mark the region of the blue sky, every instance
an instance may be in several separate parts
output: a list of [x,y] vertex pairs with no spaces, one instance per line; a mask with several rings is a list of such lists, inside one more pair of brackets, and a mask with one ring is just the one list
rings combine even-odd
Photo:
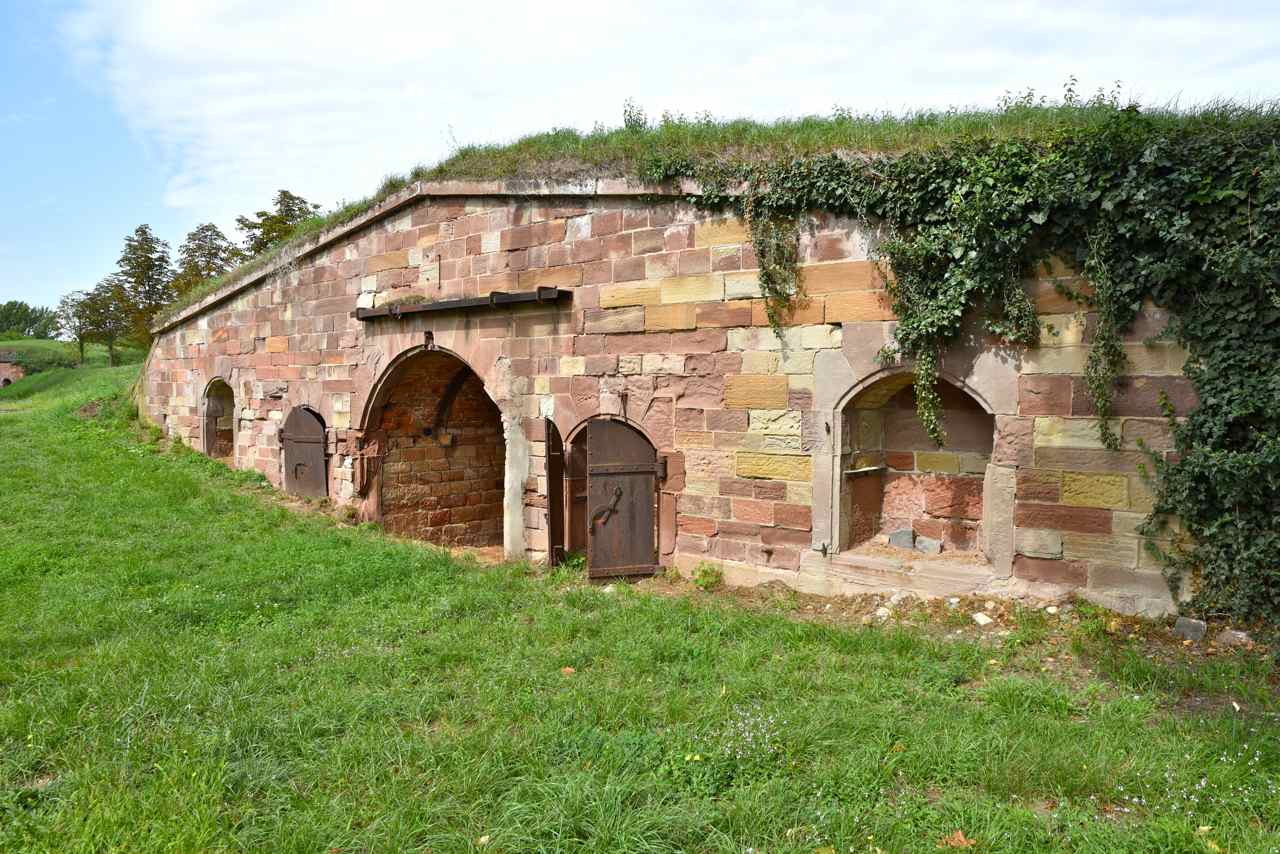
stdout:
[[275,0],[184,0],[180,3],[145,0],[0,1],[0,288],[0,297],[51,305],[68,290],[89,287],[113,269],[124,236],[145,221],[176,248],[191,227],[212,220],[232,234],[235,215],[264,207],[278,188],[288,188],[326,206],[371,193],[383,175],[444,157],[456,143],[501,141],[547,127],[620,123],[623,100],[634,98],[654,116],[665,111],[765,118],[828,111],[837,104],[857,111],[994,104],[1002,92],[1030,87],[1056,95],[1072,73],[1086,91],[1121,80],[1124,92],[1148,102],[1194,103],[1218,96],[1256,99],[1280,96],[1280,3],[991,2],[962,4],[947,0],[868,4],[750,0],[695,3],[679,0],[593,4],[589,15],[530,3],[430,4],[415,0]]

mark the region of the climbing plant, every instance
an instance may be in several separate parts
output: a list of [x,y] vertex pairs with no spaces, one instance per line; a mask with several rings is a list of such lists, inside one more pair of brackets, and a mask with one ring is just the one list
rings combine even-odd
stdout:
[[1184,371],[1199,395],[1198,406],[1173,424],[1174,453],[1167,458],[1152,453],[1150,469],[1157,500],[1143,532],[1160,536],[1164,519],[1176,514],[1187,534],[1159,552],[1174,590],[1187,574],[1195,579],[1193,610],[1280,621],[1280,360],[1280,112],[1273,108],[1224,108],[1177,116],[1113,104],[1090,104],[1111,111],[1104,121],[1017,138],[973,136],[898,155],[833,154],[774,160],[703,159],[655,154],[643,169],[648,180],[695,179],[703,189],[690,200],[708,208],[734,208],[751,226],[769,318],[777,331],[804,290],[795,246],[809,213],[819,210],[862,218],[883,233],[877,252],[887,264],[886,286],[899,319],[895,345],[882,356],[914,361],[918,413],[935,442],[945,438],[936,386],[939,360],[970,318],[979,318],[988,332],[1013,345],[1034,346],[1039,322],[1022,283],[1035,267],[1057,256],[1081,271],[1092,291],[1069,294],[1088,304],[1096,319],[1085,376],[1105,445],[1116,449],[1120,441],[1109,425],[1117,382],[1127,363],[1121,339],[1147,300],[1170,311],[1174,319],[1164,334],[1190,351]]

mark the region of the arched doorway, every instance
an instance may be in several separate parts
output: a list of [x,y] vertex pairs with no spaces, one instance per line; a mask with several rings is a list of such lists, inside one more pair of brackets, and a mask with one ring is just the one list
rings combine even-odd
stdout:
[[322,498],[328,495],[328,481],[324,423],[320,416],[309,408],[300,406],[293,409],[287,418],[280,436],[283,454],[285,490],[291,494],[307,497]]
[[12,384],[12,380],[7,377],[0,381],[0,387],[7,387]]
[[222,378],[216,378],[209,383],[204,395],[202,440],[204,453],[213,458],[231,462],[234,457],[235,427],[235,406],[234,393],[229,385]]
[[461,359],[442,350],[421,350],[394,363],[379,386],[366,418],[365,446],[377,449],[377,515],[387,531],[447,546],[494,546],[503,544],[504,496],[506,449],[501,412],[486,392],[482,381]]
[[843,407],[840,455],[839,548],[853,548],[876,538],[888,539],[888,544],[929,553],[941,551],[974,552],[979,546],[983,514],[983,482],[994,442],[994,417],[977,399],[944,379],[938,383],[946,442],[941,448],[931,440],[917,417],[912,373],[898,373],[882,378],[859,392]]
[[587,554],[588,575],[595,577],[654,574],[658,567],[657,544],[657,507],[660,466],[656,448],[640,430],[623,421],[606,418],[592,418],[575,433],[568,447],[564,464],[564,480],[567,497],[567,530],[569,550]]

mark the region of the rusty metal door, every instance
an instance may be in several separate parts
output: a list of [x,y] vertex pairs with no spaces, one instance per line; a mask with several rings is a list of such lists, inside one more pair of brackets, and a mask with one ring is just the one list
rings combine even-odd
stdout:
[[219,430],[219,423],[226,416],[234,414],[234,404],[228,405],[227,398],[220,390],[206,395],[202,435],[204,451],[207,456],[221,459],[232,456],[234,449],[234,430]]
[[565,474],[565,464],[563,443],[557,427],[551,419],[544,419],[547,455],[547,488],[548,564],[555,567],[565,560],[565,504],[564,500]]
[[598,418],[587,425],[587,496],[588,574],[592,577],[650,574],[657,572],[656,509],[658,466],[656,450],[640,432],[622,422]]
[[302,407],[296,407],[290,412],[281,435],[284,459],[286,491],[292,494],[310,497],[325,497],[327,493],[327,472],[325,448],[325,430],[323,422],[317,414]]

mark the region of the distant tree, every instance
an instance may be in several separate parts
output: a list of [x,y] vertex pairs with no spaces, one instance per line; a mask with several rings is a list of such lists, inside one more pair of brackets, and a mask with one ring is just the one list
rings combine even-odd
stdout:
[[177,294],[182,295],[206,282],[226,273],[244,259],[244,253],[230,241],[218,227],[210,222],[198,226],[187,235],[179,250],[178,270],[173,280],[173,287]]
[[85,345],[92,332],[88,320],[85,303],[90,295],[84,291],[76,291],[62,296],[57,311],[58,326],[61,332],[77,343],[79,354],[79,362],[83,365],[85,354]]
[[118,276],[126,290],[128,298],[126,302],[132,309],[132,335],[141,343],[149,342],[151,321],[160,309],[173,301],[176,296],[173,283],[174,273],[171,265],[169,244],[155,236],[149,225],[144,224],[137,227],[132,235],[125,237],[125,245],[118,262]]
[[279,190],[275,198],[275,211],[260,210],[253,217],[237,216],[237,227],[245,234],[244,247],[248,255],[257,255],[279,242],[288,238],[298,224],[317,215],[319,211],[319,205],[313,204],[286,190]]
[[87,330],[87,338],[107,345],[109,365],[116,365],[115,349],[118,341],[126,336],[134,329],[138,312],[130,297],[130,284],[123,274],[117,273],[103,279],[83,300],[80,307]]
[[55,313],[52,309],[32,306],[23,301],[14,300],[0,304],[0,334],[5,334],[39,338],[52,338],[56,334],[57,328]]

